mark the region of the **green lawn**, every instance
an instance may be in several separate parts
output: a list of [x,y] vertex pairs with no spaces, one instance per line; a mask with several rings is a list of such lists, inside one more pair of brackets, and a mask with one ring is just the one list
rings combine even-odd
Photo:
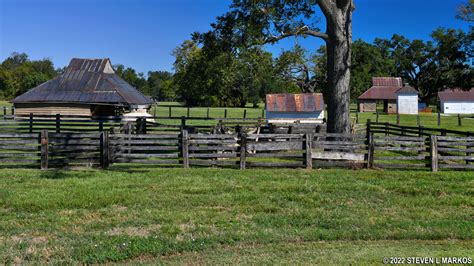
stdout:
[[383,257],[398,256],[427,256],[431,257],[454,256],[474,256],[474,172],[451,172],[431,173],[426,171],[324,170],[241,170],[197,168],[190,169],[170,168],[150,168],[115,166],[109,170],[49,171],[14,169],[0,171],[0,263],[101,263],[105,262],[152,263],[166,262],[184,264],[251,263],[344,263],[380,263]]

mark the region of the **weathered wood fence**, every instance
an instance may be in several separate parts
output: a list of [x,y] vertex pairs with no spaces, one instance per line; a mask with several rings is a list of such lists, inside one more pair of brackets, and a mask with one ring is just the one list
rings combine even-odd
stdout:
[[363,135],[316,133],[302,134],[246,134],[242,132],[235,134],[189,134],[187,130],[182,130],[180,134],[125,134],[106,131],[95,133],[57,133],[44,130],[38,133],[0,133],[0,166],[36,167],[41,169],[83,166],[108,168],[110,164],[140,164],[163,165],[179,167],[206,166],[232,167],[243,169],[258,167],[266,167],[305,168],[309,169],[333,167],[368,168],[428,169],[435,171],[442,169],[474,169],[474,137],[458,136],[387,136],[368,131]]

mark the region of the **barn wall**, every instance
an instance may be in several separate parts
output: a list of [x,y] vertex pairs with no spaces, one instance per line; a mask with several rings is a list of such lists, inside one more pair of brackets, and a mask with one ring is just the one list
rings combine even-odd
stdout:
[[386,103],[384,107],[384,112],[391,114],[397,113],[397,101],[395,100],[386,100]]
[[36,104],[32,103],[30,104],[14,104],[15,110],[15,115],[29,115],[31,112],[35,115],[54,115],[58,114],[65,115],[80,115],[91,116],[91,109],[90,105],[68,104],[42,104],[40,103]]
[[474,114],[474,101],[450,101],[448,102],[441,102],[441,109],[443,113],[452,114]]
[[397,110],[399,114],[418,114],[418,95],[415,93],[410,93],[412,94],[406,93],[401,93],[397,95]]
[[293,123],[297,121],[301,123],[321,123],[324,118],[324,111],[310,112],[276,112],[266,111],[266,117],[269,121],[269,123]]
[[359,100],[359,112],[376,112],[377,105],[375,100]]

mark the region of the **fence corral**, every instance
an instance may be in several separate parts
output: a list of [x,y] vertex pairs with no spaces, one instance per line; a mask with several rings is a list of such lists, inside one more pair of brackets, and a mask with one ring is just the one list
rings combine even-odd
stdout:
[[102,123],[100,132],[82,133],[63,132],[55,127],[50,129],[43,129],[38,132],[0,133],[0,165],[30,166],[45,169],[50,168],[84,166],[99,166],[106,168],[111,164],[125,163],[178,166],[186,167],[195,166],[223,166],[243,169],[255,167],[284,167],[313,169],[327,167],[374,168],[407,168],[430,169],[434,171],[441,169],[474,169],[474,138],[471,133],[447,130],[406,127],[382,123],[367,123],[365,135],[353,134],[308,133],[272,134],[266,133],[248,134],[240,127],[236,133],[211,134],[191,133],[181,123],[179,132],[154,132],[147,129],[146,120],[138,120],[129,126],[126,134],[114,130],[105,130]]

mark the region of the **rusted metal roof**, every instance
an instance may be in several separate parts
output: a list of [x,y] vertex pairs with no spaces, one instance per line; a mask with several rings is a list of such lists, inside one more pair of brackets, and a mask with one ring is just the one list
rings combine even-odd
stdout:
[[266,107],[267,111],[278,112],[307,112],[324,111],[324,101],[322,93],[304,93],[302,94],[266,94]]
[[448,101],[474,101],[474,87],[469,90],[463,90],[459,88],[455,88],[453,89],[449,89],[439,92],[438,93],[439,100],[443,102]]
[[408,85],[404,86],[401,77],[372,77],[373,86],[366,91],[357,98],[360,100],[397,100],[397,93],[413,93],[418,91]]
[[13,103],[76,103],[99,104],[126,105],[145,105],[152,104],[152,101],[122,79],[114,73],[109,59],[83,59],[73,58],[63,74],[56,77],[28,91],[12,100]]
[[403,86],[403,82],[401,77],[373,77],[372,80],[372,85],[375,86],[384,86],[397,87],[401,87]]
[[405,93],[414,93],[418,94],[418,91],[414,88],[410,86],[406,85],[396,91],[396,94]]

